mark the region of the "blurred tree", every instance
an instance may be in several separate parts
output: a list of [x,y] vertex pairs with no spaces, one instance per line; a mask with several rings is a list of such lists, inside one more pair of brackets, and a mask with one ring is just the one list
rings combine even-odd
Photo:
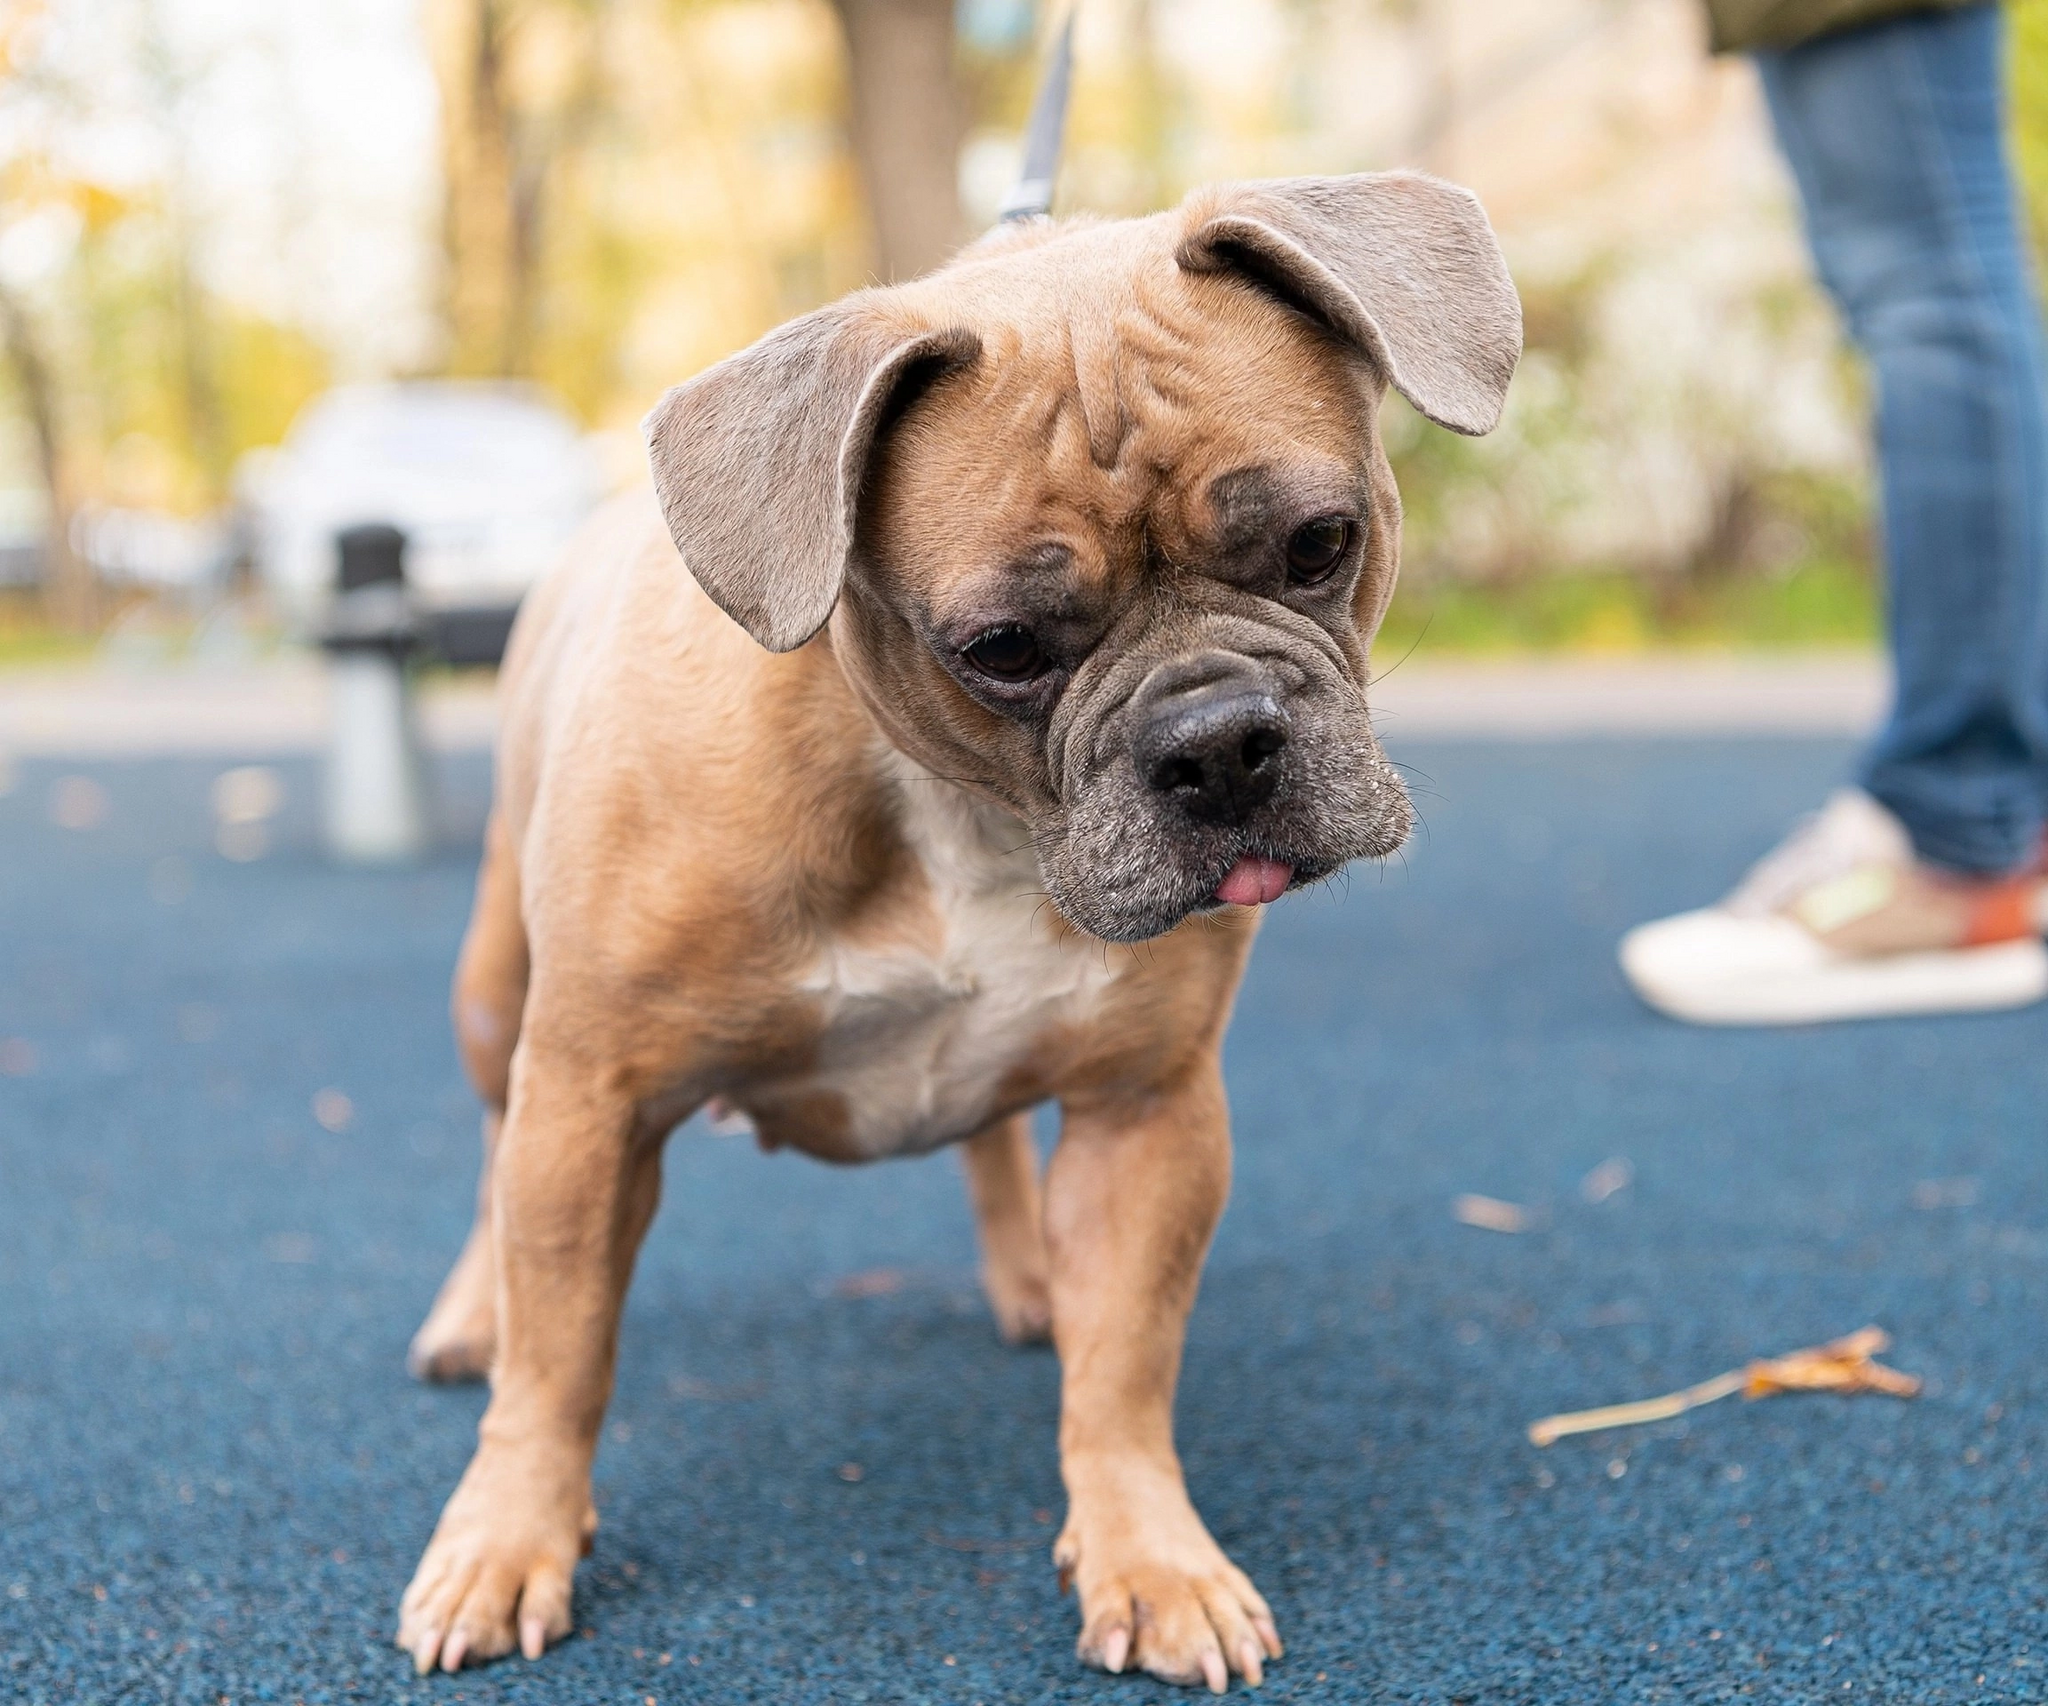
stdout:
[[202,265],[208,230],[189,155],[214,68],[204,53],[172,44],[160,0],[20,0],[0,8],[0,347],[26,454],[0,480],[32,478],[44,497],[44,597],[52,619],[68,628],[89,626],[106,603],[73,546],[73,518],[87,504],[128,503],[192,515],[223,503],[237,456],[250,445],[274,441],[300,403],[326,382],[327,359],[307,335],[224,299]]
[[[221,502],[238,452],[273,440],[333,368],[524,375],[550,387],[592,426],[629,429],[657,393],[777,323],[876,276],[905,278],[940,260],[1007,187],[1043,35],[1067,0],[893,0],[419,0],[439,104],[439,177],[385,149],[361,201],[302,165],[333,152],[284,82],[272,110],[219,125],[282,10],[251,0],[0,0],[0,425],[0,487],[46,489],[58,583],[68,510],[108,500],[194,513]],[[1860,491],[1855,400],[1784,211],[1743,68],[1704,65],[1693,0],[1087,0],[1062,207],[1142,213],[1208,179],[1399,165],[1426,154],[1477,186],[1507,233],[1531,309],[1530,352],[1503,432],[1473,445],[1389,414],[1408,497],[1410,579],[1454,580],[1616,570],[1674,581],[1702,561],[1767,569],[1856,550],[1830,493]],[[2013,121],[2036,230],[2048,231],[2048,0],[2013,4]],[[355,273],[330,277],[360,229],[367,276],[420,327],[363,352]],[[251,156],[274,157],[275,213],[250,213]],[[401,32],[376,79],[400,81],[418,47]],[[294,218],[319,195],[326,237],[300,244]],[[620,473],[638,462],[635,434],[619,432]]]
[[534,369],[544,247],[551,201],[606,97],[599,75],[601,36],[607,10],[598,0],[429,0],[424,19],[441,95],[445,312],[450,340],[445,364],[453,373],[526,376]]
[[[49,255],[60,252],[89,214],[105,212],[107,198],[54,170],[32,127],[0,170],[0,231],[29,232],[30,264],[16,263],[17,278],[0,282],[0,333],[19,408],[28,428],[43,505],[42,590],[46,614],[55,626],[75,632],[89,628],[98,617],[96,591],[89,569],[71,548],[71,530],[76,497],[67,405],[48,303]],[[0,60],[6,93],[44,107],[65,94],[39,77],[34,57],[39,29],[46,24],[45,7],[32,1],[9,9],[0,33]],[[45,234],[42,267],[34,266],[37,230]]]
[[28,307],[14,291],[0,285],[0,335],[32,434],[45,505],[43,583],[47,613],[55,626],[74,632],[91,628],[97,616],[96,591],[90,573],[70,547],[70,529],[73,512],[56,376]]
[[[441,101],[443,305],[447,339],[442,365],[455,374],[541,377],[598,416],[616,407],[635,318],[681,268],[706,262],[682,230],[708,210],[627,205],[633,188],[671,196],[698,179],[722,208],[727,254],[767,275],[759,306],[773,317],[811,306],[840,280],[818,251],[835,247],[836,208],[801,195],[792,208],[810,229],[789,232],[783,208],[762,202],[763,179],[778,178],[804,107],[845,123],[873,227],[873,268],[886,278],[911,277],[941,260],[962,237],[956,182],[966,106],[954,68],[953,0],[835,0],[847,71],[841,88],[777,72],[797,59],[822,7],[753,0],[428,0],[424,22]],[[650,60],[670,73],[657,98],[646,82]],[[748,76],[732,79],[734,50],[745,44]],[[767,97],[749,111],[736,93]],[[725,60],[712,76],[703,60]]]
[[427,0],[426,29],[441,102],[443,370],[462,375],[534,378],[591,421],[624,426],[642,414],[657,392],[782,319],[860,280],[844,234],[856,213],[842,161],[843,74],[832,60],[834,16],[823,0]]
[[958,197],[958,160],[966,129],[966,105],[955,73],[954,0],[834,0],[845,32],[851,85],[851,136],[873,225],[878,270],[885,280],[904,280],[930,269],[957,247],[964,234]]
[[192,173],[189,160],[194,103],[199,100],[207,67],[172,50],[158,0],[131,0],[135,87],[156,147],[153,232],[169,346],[175,352],[172,376],[183,417],[183,438],[210,491],[223,489],[233,455],[214,369],[214,304],[197,277],[198,222],[192,217]]

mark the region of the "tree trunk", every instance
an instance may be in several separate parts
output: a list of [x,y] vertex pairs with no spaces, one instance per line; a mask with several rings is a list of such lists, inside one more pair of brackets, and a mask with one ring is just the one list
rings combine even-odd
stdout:
[[72,632],[89,632],[97,623],[99,601],[89,565],[72,550],[70,536],[71,515],[55,378],[27,309],[12,292],[0,290],[0,336],[19,389],[34,439],[47,505],[46,539],[42,569],[42,590],[46,611],[53,624]]
[[957,188],[958,155],[965,131],[965,111],[953,68],[953,0],[836,0],[847,38],[852,84],[852,139],[874,227],[878,273],[887,281],[901,281],[925,272],[949,255],[964,237]]
[[520,374],[526,366],[530,281],[521,274],[530,268],[537,190],[517,183],[512,113],[505,84],[506,15],[502,0],[434,0],[426,15],[441,102],[441,147],[444,183],[443,226],[445,310],[450,340],[445,365],[460,375]]
[[204,470],[210,489],[217,494],[229,481],[233,457],[230,435],[218,378],[218,368],[206,301],[191,264],[191,228],[181,217],[173,228],[178,246],[174,267],[173,282],[179,331],[180,372],[187,422],[193,448]]

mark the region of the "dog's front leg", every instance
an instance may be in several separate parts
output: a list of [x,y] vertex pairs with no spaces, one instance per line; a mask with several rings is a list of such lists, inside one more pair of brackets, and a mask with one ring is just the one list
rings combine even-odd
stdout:
[[1061,1461],[1070,1509],[1054,1555],[1063,1577],[1078,1586],[1083,1622],[1077,1650],[1084,1661],[1117,1673],[1133,1665],[1163,1679],[1224,1690],[1233,1671],[1257,1684],[1264,1659],[1282,1653],[1271,1614],[1260,1594],[1210,1537],[1188,1496],[1172,1437],[1172,1409],[1186,1322],[1208,1245],[1227,1196],[1230,1168],[1227,1110],[1218,1063],[1211,1056],[1174,1087],[1136,1103],[1069,1105],[1046,1183],[1055,1336],[1062,1364]]
[[531,1658],[569,1632],[572,1572],[596,1528],[589,1474],[612,1382],[620,1313],[634,1258],[659,1197],[660,1144],[637,1128],[632,1105],[591,1062],[556,1055],[528,1040],[515,1061],[511,1103],[493,1158],[492,1197],[500,1334],[491,1401],[480,1424],[478,1449],[443,1514],[402,1602],[399,1639],[423,1674],[437,1663],[449,1671],[520,1648]]

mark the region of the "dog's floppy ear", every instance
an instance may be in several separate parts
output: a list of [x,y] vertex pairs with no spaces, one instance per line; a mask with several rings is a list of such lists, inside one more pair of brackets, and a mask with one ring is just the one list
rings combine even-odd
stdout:
[[668,527],[690,573],[712,600],[770,651],[787,652],[805,643],[825,625],[840,595],[863,482],[878,432],[904,391],[920,373],[974,359],[980,342],[967,330],[919,328],[872,301],[856,297],[795,320],[666,394],[643,423],[656,489]]
[[1464,434],[1484,434],[1497,423],[1523,345],[1520,302],[1486,215],[1471,192],[1421,173],[1396,173],[1266,180],[1221,187],[1190,198],[1177,262],[1189,272],[1239,271],[1361,349],[1396,389],[1429,419]]

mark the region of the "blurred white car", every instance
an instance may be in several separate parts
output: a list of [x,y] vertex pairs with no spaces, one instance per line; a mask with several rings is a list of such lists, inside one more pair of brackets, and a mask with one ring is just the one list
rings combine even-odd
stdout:
[[238,497],[250,524],[255,571],[288,626],[307,635],[321,628],[337,575],[336,532],[362,522],[388,522],[407,534],[406,578],[437,651],[457,662],[494,661],[521,595],[544,572],[607,488],[602,459],[583,431],[536,387],[504,382],[446,380],[377,383],[338,387],[305,406],[278,449],[252,453],[237,472]]

